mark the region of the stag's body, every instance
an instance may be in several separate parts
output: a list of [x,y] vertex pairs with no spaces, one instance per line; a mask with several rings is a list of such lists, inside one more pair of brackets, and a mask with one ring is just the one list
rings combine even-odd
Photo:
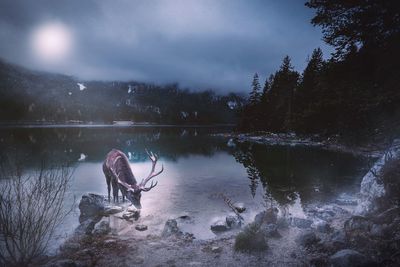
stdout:
[[134,176],[130,167],[128,159],[124,153],[118,150],[114,149],[108,153],[106,158],[103,164],[103,171],[106,178],[107,187],[108,191],[108,198],[110,202],[110,197],[111,185],[113,192],[113,200],[118,203],[118,193],[120,189],[123,197],[123,202],[125,195],[124,188],[119,186],[118,179],[130,185],[136,185],[137,182]]
[[163,167],[159,172],[155,173],[155,168],[158,158],[156,154],[150,153],[146,151],[148,155],[152,162],[152,168],[150,173],[147,178],[142,180],[140,184],[138,184],[132,172],[128,159],[124,153],[118,150],[112,149],[107,155],[105,160],[103,164],[103,170],[104,174],[105,174],[108,192],[108,198],[111,202],[110,193],[112,185],[113,193],[113,198],[115,202],[118,202],[118,193],[120,189],[123,197],[124,202],[125,197],[131,201],[137,208],[141,208],[140,200],[142,191],[146,192],[153,188],[157,185],[157,181],[155,184],[151,183],[151,186],[147,188],[145,187],[146,183],[154,177],[158,175],[163,171]]

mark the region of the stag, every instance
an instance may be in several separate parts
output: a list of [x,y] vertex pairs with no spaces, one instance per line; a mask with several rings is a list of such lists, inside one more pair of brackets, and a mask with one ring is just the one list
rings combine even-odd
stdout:
[[127,198],[136,208],[141,209],[141,191],[145,192],[149,191],[157,185],[157,181],[154,184],[152,180],[150,187],[145,187],[150,180],[164,171],[163,165],[160,171],[156,172],[155,170],[158,156],[155,154],[146,150],[148,156],[152,163],[152,167],[149,175],[138,184],[131,170],[127,156],[119,150],[113,149],[107,155],[103,165],[103,172],[105,174],[108,192],[108,200],[111,201],[110,194],[110,184],[113,190],[113,198],[115,202],[118,202],[118,193],[120,189],[124,200]]

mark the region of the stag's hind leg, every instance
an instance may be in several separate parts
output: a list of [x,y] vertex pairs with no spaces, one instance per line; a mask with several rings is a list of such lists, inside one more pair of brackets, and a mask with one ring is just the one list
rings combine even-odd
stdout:
[[110,186],[111,186],[112,177],[106,169],[105,165],[103,165],[103,172],[105,176],[106,180],[107,187],[108,193],[108,201],[111,202],[110,192],[111,190]]
[[113,194],[113,198],[114,202],[117,202],[118,204],[119,200],[118,194],[119,190],[119,186],[117,182],[116,182],[114,178],[112,181]]

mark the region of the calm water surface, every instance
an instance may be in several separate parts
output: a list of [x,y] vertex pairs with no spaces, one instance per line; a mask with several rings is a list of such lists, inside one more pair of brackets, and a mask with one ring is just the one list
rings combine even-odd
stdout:
[[[159,165],[163,164],[165,171],[155,179],[159,185],[150,191],[142,194],[142,214],[138,222],[148,225],[149,229],[146,233],[160,233],[166,220],[187,213],[192,219],[181,223],[182,230],[191,232],[199,239],[213,238],[215,234],[209,229],[213,221],[224,218],[230,211],[228,207],[218,195],[223,193],[234,201],[244,203],[248,210],[243,214],[247,222],[251,222],[256,213],[262,210],[272,201],[295,216],[304,216],[303,209],[311,204],[321,204],[331,201],[342,193],[354,194],[358,191],[361,178],[366,171],[366,164],[365,160],[346,154],[306,147],[268,146],[245,143],[234,146],[228,146],[228,139],[211,135],[215,133],[230,132],[230,128],[176,128],[172,127],[104,128],[14,128],[0,129],[0,147],[3,155],[11,155],[23,160],[27,172],[35,169],[43,160],[54,163],[69,163],[75,168],[71,192],[78,201],[84,193],[108,194],[102,169],[102,162],[106,154],[113,148],[117,148],[129,155],[133,172],[139,181],[149,173],[151,165],[145,153],[145,147],[160,155]],[[78,224],[79,209],[74,212],[60,229],[58,237],[64,237],[73,231]],[[79,162],[82,153],[86,159]],[[118,234],[125,234],[122,229]]]

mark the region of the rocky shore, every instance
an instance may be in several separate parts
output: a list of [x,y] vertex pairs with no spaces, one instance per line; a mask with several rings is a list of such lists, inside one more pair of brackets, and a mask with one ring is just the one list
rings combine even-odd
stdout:
[[[242,222],[239,217],[227,216],[226,220],[210,225],[210,231],[221,234],[210,240],[198,240],[190,233],[183,233],[179,227],[183,220],[191,220],[189,214],[167,220],[161,234],[155,232],[146,225],[135,223],[140,214],[137,210],[124,206],[110,206],[103,196],[89,194],[82,197],[80,204],[80,225],[73,236],[61,247],[58,255],[47,260],[46,266],[223,266],[400,266],[400,217],[399,196],[394,189],[400,186],[400,141],[396,140],[388,151],[378,153],[380,157],[370,171],[364,177],[360,186],[360,193],[356,196],[342,195],[332,202],[321,205],[307,206],[304,210],[304,216],[295,216],[287,213],[280,207],[269,207],[257,214],[252,222]],[[115,232],[114,225],[124,221],[131,222],[128,226],[130,232]],[[242,212],[246,212],[242,205]]]

